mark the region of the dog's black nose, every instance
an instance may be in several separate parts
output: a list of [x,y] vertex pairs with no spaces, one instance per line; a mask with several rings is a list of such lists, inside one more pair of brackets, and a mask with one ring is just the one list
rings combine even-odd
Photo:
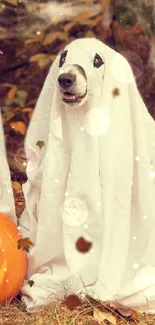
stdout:
[[61,87],[66,89],[68,88],[74,84],[76,80],[76,76],[75,74],[67,73],[63,73],[58,77],[58,81]]

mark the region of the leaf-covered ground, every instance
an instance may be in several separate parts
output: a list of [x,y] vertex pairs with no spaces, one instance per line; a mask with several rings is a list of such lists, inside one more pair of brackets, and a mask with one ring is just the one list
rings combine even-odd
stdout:
[[0,324],[5,325],[97,325],[101,324],[114,325],[155,325],[155,320],[154,316],[144,314],[140,315],[133,312],[130,317],[123,317],[120,313],[113,309],[107,304],[102,303],[94,300],[89,297],[86,297],[85,301],[79,306],[73,309],[68,308],[65,301],[45,306],[38,311],[39,312],[31,313],[26,312],[25,307],[23,303],[16,300],[1,307],[0,310]]
[[[136,12],[134,5],[139,2],[135,0],[131,0],[129,8],[125,7],[120,0],[118,1],[119,7],[114,1],[106,0],[99,1],[91,0],[83,0],[77,5],[77,1],[66,1],[66,3],[72,3],[74,14],[70,12],[70,16],[68,18],[64,9],[64,16],[60,18],[60,13],[50,19],[45,12],[47,1],[43,4],[38,1],[10,0],[0,1],[0,104],[2,108],[3,122],[7,149],[8,161],[10,166],[12,182],[16,203],[16,208],[17,216],[19,217],[24,208],[24,200],[21,186],[26,180],[25,170],[26,166],[25,155],[23,146],[25,134],[41,89],[50,66],[58,52],[69,42],[77,38],[95,36],[125,56],[130,62],[134,72],[140,92],[152,116],[155,117],[155,69],[150,65],[148,65],[151,45],[151,38],[154,26],[151,20],[152,14],[151,8],[144,8],[145,15],[141,21],[136,14],[140,11],[136,8]],[[3,305],[0,309],[0,324],[7,325],[29,325],[72,324],[87,325],[100,324],[102,319],[102,324],[115,324],[115,319],[117,324],[123,325],[128,324],[138,324],[142,325],[155,324],[155,317],[143,315],[143,316],[132,314],[131,319],[122,318],[120,315],[110,308],[94,301],[87,299],[82,306],[77,307],[74,311],[70,312],[64,302],[44,308],[36,314],[29,315],[20,301],[16,301],[12,304]],[[103,313],[94,312],[98,307]],[[110,3],[112,3],[109,11],[106,11]],[[107,12],[109,12],[110,18],[107,18]],[[111,316],[105,315],[110,312]],[[40,9],[43,5],[44,11]],[[149,33],[148,30],[148,20],[149,22]],[[142,21],[147,24],[139,23]]]

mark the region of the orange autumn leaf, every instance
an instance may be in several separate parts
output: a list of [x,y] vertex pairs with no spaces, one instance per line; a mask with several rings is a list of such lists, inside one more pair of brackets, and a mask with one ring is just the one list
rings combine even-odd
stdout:
[[18,249],[22,249],[27,252],[29,252],[30,247],[34,245],[33,244],[31,240],[29,239],[31,238],[22,238],[18,240],[17,245]]
[[68,38],[67,34],[64,32],[53,32],[49,33],[45,38],[44,41],[44,45],[48,45],[53,43],[54,41],[58,39],[61,40],[67,40]]
[[76,23],[75,21],[71,21],[71,22],[66,23],[64,27],[64,31],[67,32],[69,32],[72,28],[73,27],[77,24]]
[[14,99],[16,94],[17,89],[16,88],[15,86],[14,88],[12,88],[9,90],[7,95],[8,99]]
[[134,311],[133,310],[130,317],[132,320],[136,320],[137,318],[137,313]]
[[32,62],[37,62],[41,59],[49,57],[48,56],[48,55],[44,53],[39,53],[37,54],[36,54],[30,57],[29,61]]
[[23,206],[23,202],[19,201],[17,201],[17,205],[19,206]]
[[11,122],[10,124],[12,128],[13,128],[15,132],[18,132],[22,134],[23,136],[26,132],[26,124],[24,122],[20,121],[18,122]]
[[12,181],[12,186],[14,190],[18,192],[22,192],[22,187],[20,183],[15,181],[13,183]]
[[104,18],[104,16],[102,15],[100,15],[95,18],[93,26],[99,24]]
[[88,20],[92,15],[90,12],[84,12],[82,13],[81,13],[77,16],[73,17],[73,19],[71,20],[78,22],[79,23],[83,23],[83,22]]

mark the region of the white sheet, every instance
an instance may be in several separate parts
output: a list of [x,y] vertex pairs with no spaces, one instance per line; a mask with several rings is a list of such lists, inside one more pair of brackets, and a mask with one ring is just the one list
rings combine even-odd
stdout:
[[[88,78],[88,101],[84,106],[72,109],[62,104],[57,84],[57,79],[60,72],[58,67],[59,55],[54,62],[46,80],[29,127],[25,143],[28,165],[27,169],[28,181],[23,187],[26,200],[26,208],[20,220],[22,235],[30,237],[34,245],[29,254],[29,265],[27,279],[34,279],[34,285],[30,287],[26,280],[22,289],[23,297],[28,310],[62,298],[71,292],[79,293],[84,291],[104,301],[110,300],[138,311],[155,312],[155,182],[155,124],[148,111],[137,89],[134,77],[128,63],[121,55],[95,39],[79,39],[67,46],[68,52],[65,65],[74,63],[82,65]],[[77,239],[82,236],[93,243],[92,249],[85,255],[77,251],[75,245]],[[94,53],[100,54],[106,64],[99,69],[94,68],[92,64]],[[41,149],[35,144],[39,141],[44,141],[45,146]],[[113,91],[118,87],[119,95],[114,96]]]
[[4,140],[4,136],[2,123],[1,114],[1,108],[0,110],[0,213],[4,213],[8,215],[15,223],[17,223],[17,219],[16,218],[14,201],[13,194],[10,177],[10,172],[7,160],[6,153],[5,145]]

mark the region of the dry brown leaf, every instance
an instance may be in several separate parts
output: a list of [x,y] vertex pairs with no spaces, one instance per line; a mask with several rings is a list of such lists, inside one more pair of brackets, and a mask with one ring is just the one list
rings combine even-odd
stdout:
[[18,121],[20,122],[11,122],[10,124],[13,129],[17,132],[21,133],[23,136],[26,132],[26,124],[24,122]]
[[56,56],[57,55],[49,55],[49,59],[53,62],[55,60]]
[[17,245],[18,249],[22,249],[27,252],[29,252],[30,247],[34,245],[33,244],[31,240],[30,239],[30,238],[25,237],[27,238],[22,238],[18,240]]
[[79,23],[83,23],[83,21],[88,19],[92,16],[91,13],[87,12],[84,12],[82,13],[77,16],[72,18],[72,20],[78,22]]
[[79,23],[82,25],[89,26],[93,26],[94,22],[94,20],[92,19],[87,19],[89,20],[84,20],[86,21]]
[[86,37],[90,37],[91,39],[91,37],[95,37],[95,34],[90,30],[88,30],[87,34],[86,32]]
[[7,96],[9,99],[14,99],[16,94],[17,89],[16,88],[15,86],[14,88],[12,88],[8,91]]
[[19,206],[23,206],[23,202],[19,201],[17,201],[17,205]]
[[98,322],[99,324],[103,324],[104,321],[108,321],[110,324],[115,325],[116,323],[116,318],[110,313],[103,312],[95,308],[93,312],[93,316],[94,320]]
[[64,32],[52,32],[48,34],[45,38],[43,43],[46,45],[51,44],[57,39],[63,40],[67,40],[67,38],[68,38],[66,33]]
[[2,120],[3,118],[3,122],[4,124],[10,121],[15,115],[15,113],[14,112],[10,112],[6,117],[3,116]]
[[28,113],[29,117],[30,118],[31,118],[33,113],[33,109],[28,107],[26,109],[25,107],[22,111],[22,112],[27,113]]
[[18,0],[3,0],[4,2],[10,4],[14,6],[17,6],[18,4]]
[[67,32],[71,30],[73,26],[75,26],[77,22],[73,21],[70,22],[66,24],[65,23],[64,30],[66,32]]
[[47,57],[49,56],[42,58],[38,61],[38,64],[40,68],[44,68],[48,63],[49,65],[50,59]]
[[22,192],[22,188],[20,183],[15,181],[13,182],[12,183],[13,189],[18,192]]
[[39,60],[47,57],[47,54],[43,53],[39,53],[35,55],[34,55],[31,57],[30,57],[29,61],[32,62],[38,62]]
[[94,26],[95,26],[99,23],[104,19],[104,16],[102,15],[97,16],[94,20],[93,25]]
[[40,38],[36,37],[36,38],[29,39],[24,41],[25,46],[26,45],[31,44],[35,42],[40,42]]
[[[33,280],[29,280],[28,283],[31,288],[35,283]],[[39,325],[39,323],[37,324]]]

